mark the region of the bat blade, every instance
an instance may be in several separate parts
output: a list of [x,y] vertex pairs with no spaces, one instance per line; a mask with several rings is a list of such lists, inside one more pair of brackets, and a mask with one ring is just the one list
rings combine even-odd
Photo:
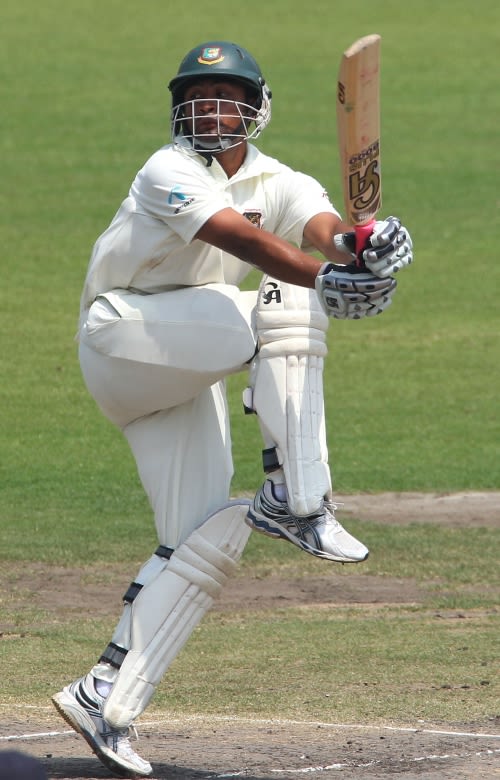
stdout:
[[339,68],[336,105],[337,113],[337,130],[346,220],[355,226],[357,255],[363,248],[372,230],[374,219],[381,205],[380,113],[380,35],[372,34],[356,40],[343,54]]

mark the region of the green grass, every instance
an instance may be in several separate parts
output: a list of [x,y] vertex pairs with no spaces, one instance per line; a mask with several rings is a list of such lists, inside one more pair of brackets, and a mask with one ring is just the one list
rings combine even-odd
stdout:
[[[350,610],[296,612],[292,611],[258,619],[259,632],[252,620],[235,623],[219,621],[213,617],[195,635],[193,645],[176,664],[179,678],[193,668],[195,657],[217,656],[221,674],[207,686],[201,682],[207,667],[202,668],[184,689],[176,692],[182,709],[196,711],[191,690],[202,691],[206,711],[220,711],[219,690],[224,689],[227,697],[226,713],[230,715],[235,703],[247,713],[273,712],[277,717],[343,722],[386,722],[422,718],[436,718],[436,713],[443,720],[456,721],[467,707],[467,717],[472,718],[495,712],[495,621],[483,616],[471,617],[466,631],[458,621],[442,621],[437,617],[424,619],[399,613],[393,616],[381,611],[369,616]],[[158,703],[169,706],[166,687]],[[308,632],[315,638],[312,647],[303,639]],[[257,658],[259,676],[253,676]],[[235,657],[234,646],[243,648]]]
[[[2,293],[3,331],[2,368],[3,450],[9,452],[3,484],[16,483],[18,472],[36,470],[33,454],[44,447],[43,478],[51,481],[61,459],[68,482],[80,482],[74,454],[76,438],[84,460],[95,459],[95,443],[104,434],[104,451],[114,436],[102,428],[92,437],[98,423],[78,373],[74,341],[79,295],[92,243],[110,220],[138,167],[168,136],[168,81],[187,46],[208,36],[234,37],[255,51],[274,91],[274,117],[260,144],[264,150],[322,179],[336,202],[340,201],[334,118],[335,75],[341,50],[356,36],[377,30],[383,35],[383,131],[384,212],[403,215],[415,239],[415,266],[401,275],[393,307],[377,320],[331,324],[325,380],[332,468],[340,490],[497,488],[500,472],[489,465],[498,461],[500,432],[496,393],[500,378],[497,290],[500,279],[496,240],[499,225],[495,175],[499,160],[496,119],[500,110],[495,58],[500,26],[500,12],[494,0],[483,0],[477,15],[465,1],[437,5],[426,0],[400,14],[395,3],[360,2],[353,13],[349,2],[315,4],[315,14],[287,3],[259,4],[249,20],[243,11],[199,10],[194,26],[188,9],[177,9],[174,22],[164,2],[152,0],[144,7],[112,0],[64,3],[50,0],[42,5],[7,2],[2,17],[3,124],[0,145],[3,162],[0,219],[5,277]],[[235,490],[253,489],[260,479],[259,438],[240,411],[239,393],[244,377],[231,381],[236,468]],[[117,446],[113,458],[127,461],[125,442]],[[24,504],[24,491],[19,490],[15,501]]]
[[[214,713],[243,717],[268,713],[275,717],[342,722],[414,722],[419,718],[450,723],[483,718],[496,714],[498,691],[495,668],[497,643],[495,617],[477,613],[464,620],[433,615],[422,616],[402,611],[392,615],[382,609],[367,615],[361,610],[336,610],[285,610],[266,615],[211,615],[194,633],[182,655],[178,657],[158,691],[152,710],[175,710],[177,714]],[[68,638],[67,627],[52,624],[28,638],[15,638],[6,644],[5,661],[12,657],[26,670],[21,681],[10,676],[4,685],[2,698],[5,702],[34,704],[48,698],[61,683],[61,643],[65,649],[65,665],[91,664],[95,656],[95,632],[109,628],[104,622],[83,620]],[[315,640],[311,643],[303,642],[306,633]]]
[[[499,694],[496,667],[498,655],[498,622],[495,611],[481,609],[449,612],[378,608],[312,608],[284,609],[271,612],[210,614],[196,631],[158,689],[151,711],[174,710],[178,715],[204,712],[241,716],[266,716],[342,722],[414,722],[418,719],[459,724],[466,720],[483,720],[496,714]],[[35,704],[46,701],[72,671],[92,665],[103,644],[95,636],[105,636],[111,627],[109,621],[80,617],[75,629],[75,615],[55,620],[46,617],[43,628],[38,627],[45,616],[39,613],[32,615],[34,627],[13,633],[3,641],[2,666],[26,669],[22,676],[10,674],[4,681],[2,696],[4,702]]]
[[[155,545],[153,525],[127,445],[99,413],[82,384],[74,341],[80,292],[92,244],[111,219],[136,172],[151,152],[168,140],[169,95],[166,86],[187,48],[210,37],[236,39],[255,53],[273,89],[273,121],[258,144],[266,152],[319,178],[340,205],[334,110],[336,72],[341,52],[358,36],[377,31],[382,35],[382,134],[384,214],[398,213],[413,232],[415,265],[401,274],[393,307],[374,321],[331,322],[325,384],[330,462],[339,492],[500,490],[500,418],[498,411],[500,360],[498,231],[500,227],[496,172],[500,164],[498,66],[500,11],[497,0],[421,2],[403,8],[396,0],[318,1],[311,8],[293,0],[257,1],[251,6],[173,7],[162,0],[138,4],[129,0],[3,1],[0,58],[2,85],[0,224],[2,251],[0,385],[0,560],[16,567],[32,563],[105,568],[106,561],[132,573]],[[350,526],[372,548],[363,573],[415,581],[423,592],[421,604],[413,608],[298,610],[208,617],[175,663],[176,697],[163,685],[155,706],[175,706],[184,711],[241,711],[326,719],[483,718],[496,711],[491,669],[497,634],[498,531],[445,529],[434,525],[395,527],[353,522]],[[75,614],[40,612],[29,601],[13,611],[8,588],[2,599],[2,619],[15,627],[0,638],[3,700],[38,702],[93,661],[111,632],[112,622],[81,615],[83,604],[75,604]],[[242,375],[229,380],[235,464],[234,493],[254,490],[261,482],[260,440],[256,419],[242,414],[240,395],[247,379]],[[252,537],[241,570],[285,576],[319,576],[326,568],[288,547]],[[220,673],[215,682],[207,672],[216,665]]]

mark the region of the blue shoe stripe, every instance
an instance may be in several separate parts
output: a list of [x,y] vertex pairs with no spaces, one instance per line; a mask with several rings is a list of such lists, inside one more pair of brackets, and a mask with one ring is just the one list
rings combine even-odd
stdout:
[[272,536],[276,538],[280,538],[288,540],[288,538],[280,529],[275,526],[271,526],[268,522],[262,519],[258,518],[249,510],[247,514],[247,517],[251,522],[252,527],[257,530]]

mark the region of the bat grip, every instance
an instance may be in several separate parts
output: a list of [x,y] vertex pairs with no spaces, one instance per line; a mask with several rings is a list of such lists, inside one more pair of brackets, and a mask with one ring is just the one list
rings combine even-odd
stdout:
[[363,225],[357,225],[354,227],[356,240],[355,245],[355,252],[358,259],[358,266],[363,262],[359,259],[361,254],[367,246],[369,237],[371,236],[375,224],[375,220],[373,220]]

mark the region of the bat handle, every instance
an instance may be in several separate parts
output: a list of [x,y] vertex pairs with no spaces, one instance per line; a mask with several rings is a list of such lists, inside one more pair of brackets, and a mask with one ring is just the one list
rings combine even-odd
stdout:
[[373,220],[363,225],[355,225],[355,232],[356,241],[355,246],[355,252],[358,259],[358,266],[363,262],[359,259],[361,253],[367,246],[369,237],[371,236],[375,224],[375,220]]

